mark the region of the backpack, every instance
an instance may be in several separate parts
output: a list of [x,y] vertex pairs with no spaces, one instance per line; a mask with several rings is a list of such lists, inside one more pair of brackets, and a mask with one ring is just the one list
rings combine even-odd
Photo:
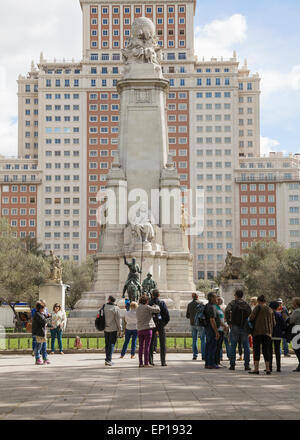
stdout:
[[194,321],[194,325],[198,327],[207,327],[208,324],[205,315],[205,307],[207,306],[201,303],[199,304],[198,304],[196,308]]
[[243,301],[244,302],[237,302],[233,308],[232,310],[231,319],[231,323],[243,329],[245,325],[248,317],[249,317],[249,310],[248,305],[247,303]]
[[95,326],[98,331],[104,331],[105,327],[105,318],[104,309],[105,305],[103,305],[101,309],[99,311],[95,320]]

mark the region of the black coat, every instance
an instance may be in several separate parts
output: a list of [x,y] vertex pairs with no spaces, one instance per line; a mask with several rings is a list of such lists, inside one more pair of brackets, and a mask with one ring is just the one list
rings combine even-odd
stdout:
[[168,323],[170,321],[170,317],[169,312],[167,306],[164,301],[161,301],[157,298],[149,300],[149,305],[158,305],[160,308],[160,313],[158,314],[153,315],[153,319],[157,329],[161,327],[165,327]]
[[39,312],[36,312],[33,317],[32,322],[32,336],[46,337],[46,328],[48,321],[49,323],[49,318],[46,318],[45,315]]

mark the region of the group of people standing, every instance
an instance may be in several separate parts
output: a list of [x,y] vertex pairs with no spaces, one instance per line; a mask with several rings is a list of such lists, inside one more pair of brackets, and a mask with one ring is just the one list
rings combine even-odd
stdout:
[[67,321],[66,314],[59,303],[54,303],[52,313],[49,313],[46,304],[45,300],[38,300],[35,307],[32,310],[32,354],[35,358],[35,365],[50,364],[47,351],[47,329],[50,329],[51,339],[51,354],[55,354],[55,340],[58,340],[59,353],[63,355],[62,336],[64,330],[65,330]]
[[[267,305],[266,299],[264,295],[252,298],[249,305],[243,298],[243,290],[237,290],[233,301],[229,303],[227,307],[223,304],[223,299],[213,292],[207,294],[208,303],[203,308],[204,321],[202,320],[203,325],[198,325],[195,320],[200,303],[197,294],[193,294],[193,301],[188,304],[186,317],[190,319],[193,341],[193,360],[197,360],[198,354],[198,337],[201,341],[201,348],[202,360],[205,360],[205,369],[217,369],[222,368],[221,362],[223,353],[222,345],[225,340],[227,355],[230,361],[230,370],[235,370],[237,345],[240,343],[244,351],[244,369],[250,374],[258,375],[261,350],[265,361],[265,371],[267,375],[271,374],[273,367],[272,357],[275,351],[277,373],[281,371],[281,341],[284,340],[286,345],[285,335],[289,326],[300,325],[300,298],[292,298],[293,313],[289,316],[288,310],[284,307],[280,298]],[[300,348],[295,348],[294,350],[299,362],[298,367],[293,371],[300,372]],[[253,347],[254,371],[250,366],[250,347]],[[284,346],[284,355],[289,356],[288,347]]]
[[120,358],[124,358],[131,339],[131,358],[135,358],[137,338],[139,339],[139,350],[138,354],[139,362],[139,367],[144,367],[148,368],[154,366],[154,357],[156,336],[160,342],[160,356],[161,366],[167,366],[166,361],[166,338],[165,327],[170,319],[168,309],[164,301],[159,300],[160,294],[158,289],[152,289],[150,298],[146,295],[142,295],[137,303],[133,301],[130,303],[129,310],[126,310],[124,319],[122,319],[119,307],[115,303],[116,299],[112,296],[109,296],[108,303],[104,305],[105,327],[104,331],[105,339],[105,349],[106,353],[105,366],[112,366],[112,356],[118,335],[121,338],[125,332],[125,339],[121,353]]

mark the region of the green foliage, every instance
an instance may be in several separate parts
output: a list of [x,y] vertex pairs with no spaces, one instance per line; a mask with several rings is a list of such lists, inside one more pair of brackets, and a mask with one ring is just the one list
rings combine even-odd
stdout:
[[73,309],[76,303],[81,297],[81,296],[84,291],[88,291],[91,287],[94,275],[94,263],[91,257],[86,260],[87,261],[80,264],[73,261],[63,261],[63,273],[62,275],[63,283],[70,285],[70,290],[66,296],[66,306]]
[[215,283],[214,281],[204,280],[199,280],[196,286],[196,288],[197,290],[202,292],[206,294],[210,292],[214,289],[215,285]]
[[289,305],[291,297],[296,296],[300,293],[300,249],[290,249],[286,250],[282,245],[273,241],[261,241],[254,243],[248,251],[248,255],[244,259],[244,263],[242,269],[242,275],[247,291],[248,297],[253,296],[265,295],[268,301],[280,297]]
[[38,288],[46,279],[49,269],[48,264],[42,256],[33,254],[26,249],[22,240],[13,236],[7,222],[2,219],[0,222],[0,301],[9,303],[14,310],[14,304],[19,301],[24,301],[33,304],[38,297]]

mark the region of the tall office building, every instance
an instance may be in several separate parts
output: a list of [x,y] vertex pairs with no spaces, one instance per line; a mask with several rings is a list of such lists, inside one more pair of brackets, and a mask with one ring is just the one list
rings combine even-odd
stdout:
[[97,197],[99,190],[105,190],[106,178],[118,146],[119,100],[116,84],[122,73],[122,58],[121,49],[125,47],[132,23],[137,17],[146,16],[154,22],[162,51],[162,64],[164,75],[171,82],[167,100],[169,148],[179,173],[182,191],[196,188],[204,190],[205,203],[202,234],[191,238],[190,244],[194,259],[194,278],[213,278],[223,266],[227,250],[240,254],[239,217],[239,196],[235,185],[234,170],[239,167],[239,159],[260,156],[259,98],[260,92],[260,79],[258,74],[250,75],[246,60],[241,67],[234,52],[230,60],[212,58],[206,61],[194,55],[194,20],[196,1],[139,1],[113,2],[109,0],[80,0],[83,18],[83,52],[81,61],[48,61],[41,55],[37,68],[33,65],[27,76],[20,76],[18,81],[19,111],[19,156],[23,159],[36,160],[43,179],[38,192],[36,237],[46,250],[52,249],[63,258],[79,260],[98,251],[100,230],[96,216],[99,201]]

